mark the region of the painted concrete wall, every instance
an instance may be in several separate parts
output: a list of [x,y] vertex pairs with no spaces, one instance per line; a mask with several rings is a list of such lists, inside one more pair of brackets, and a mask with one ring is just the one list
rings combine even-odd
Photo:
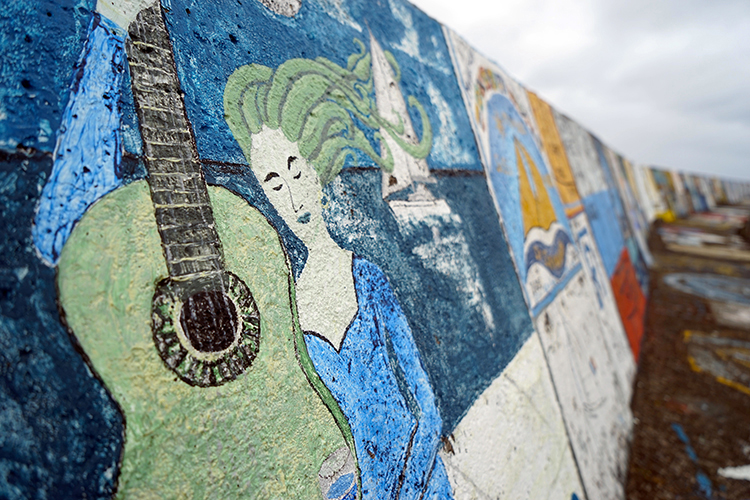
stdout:
[[650,257],[645,241],[650,222],[747,199],[750,185],[651,168],[629,161],[479,54],[452,31],[404,1],[276,0],[176,0],[20,1],[4,6],[0,44],[0,212],[4,230],[0,280],[0,495],[4,498],[422,498],[621,498],[632,422],[629,406],[643,327]]

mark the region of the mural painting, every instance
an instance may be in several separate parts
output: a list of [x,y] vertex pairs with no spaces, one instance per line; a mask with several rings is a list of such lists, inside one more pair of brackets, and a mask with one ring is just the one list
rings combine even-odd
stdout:
[[[480,148],[486,160],[488,183],[492,188],[498,212],[511,247],[520,281],[525,284],[526,294],[560,403],[571,444],[587,494],[593,497],[616,497],[623,494],[617,478],[626,463],[627,447],[611,442],[603,444],[597,435],[621,436],[620,443],[626,443],[630,432],[631,419],[628,407],[634,365],[621,328],[612,335],[602,326],[603,300],[613,300],[601,294],[592,280],[597,276],[604,276],[603,267],[590,256],[583,257],[580,249],[588,245],[589,254],[596,251],[587,224],[576,224],[582,246],[578,247],[569,222],[535,138],[511,99],[500,70],[464,45],[461,39],[449,32],[457,73],[465,78],[461,83],[466,103]],[[578,196],[573,176],[567,164],[559,167],[572,183],[570,192]],[[540,125],[537,119],[537,127],[544,134],[550,122]],[[545,260],[536,259],[542,247],[546,249]],[[532,111],[535,97],[530,97]],[[550,248],[549,241],[557,243]]]
[[[583,213],[574,215],[570,222],[585,264],[597,293],[597,301],[601,313],[600,318],[613,352],[617,352],[618,359],[625,352],[626,338],[630,341],[630,350],[637,361],[638,348],[642,334],[645,309],[645,297],[635,280],[636,289],[631,289],[632,282],[624,280],[623,276],[635,278],[625,245],[625,235],[630,234],[618,196],[611,190],[608,172],[602,168],[594,139],[587,131],[570,119],[551,109],[550,114],[554,114],[553,130],[558,130],[574,178],[582,199]],[[622,360],[625,380],[632,380],[635,365]]]
[[717,382],[735,389],[750,396],[750,344],[747,340],[734,338],[726,335],[719,335],[717,331],[712,334],[694,331],[684,331],[683,338],[688,347],[688,361],[692,370],[699,373],[705,372],[714,377]]
[[[404,0],[216,0],[201,2],[182,0],[21,0],[5,5],[0,43],[4,65],[0,75],[0,219],[4,228],[0,279],[0,497],[163,498],[282,498],[305,499],[624,498],[622,483],[632,425],[629,403],[643,329],[650,257],[645,241],[650,221],[668,209],[678,214],[714,209],[690,219],[695,228],[718,219],[737,230],[747,217],[715,203],[740,201],[750,193],[748,185],[647,168],[623,158],[472,49],[458,36]],[[745,393],[747,346],[735,337],[691,332],[684,337],[693,368]],[[705,296],[718,323],[739,328],[750,324],[745,284],[713,276],[671,275],[664,279],[677,289]]]
[[[483,176],[469,128],[455,125],[466,118],[457,88],[443,77],[453,71],[439,26],[408,5],[392,2],[368,21],[364,5],[349,5],[353,13],[301,5],[300,19],[309,21],[289,24],[292,13],[255,3],[231,7],[245,17],[265,20],[219,42],[235,50],[216,60],[211,43],[187,46],[192,23],[212,20],[209,8],[127,2],[107,5],[89,17],[88,28],[65,110],[49,179],[44,183],[33,230],[35,249],[48,264],[56,266],[61,312],[83,356],[72,362],[86,363],[110,394],[108,411],[121,416],[110,445],[93,466],[110,468],[103,489],[124,496],[179,488],[184,496],[243,494],[274,499],[283,492],[299,498],[379,498],[383,496],[452,498],[452,488],[437,450],[449,433],[531,337],[532,326]],[[350,43],[317,47],[327,57],[304,58],[309,47],[295,43],[295,36],[331,28]],[[430,43],[429,81],[409,82],[400,71],[423,59],[411,36],[420,29]],[[566,439],[555,433],[552,450],[567,467],[563,490],[581,495]],[[280,41],[276,57],[248,42],[270,28]],[[213,450],[213,442],[224,443],[212,452],[185,460],[189,449]],[[204,71],[223,78],[206,78],[193,64],[204,57]],[[427,303],[415,291],[425,289],[435,294]],[[208,460],[212,467],[198,467],[194,460]]]
[[677,216],[682,217],[686,215],[680,206],[675,193],[675,187],[670,172],[655,168],[651,168],[651,173],[660,195],[667,205],[668,211],[663,214],[661,218],[667,222],[674,221]]
[[456,72],[464,78],[461,83],[471,120],[475,128],[478,144],[487,169],[487,175],[510,246],[511,252],[530,307],[533,311],[543,305],[543,301],[560,288],[580,266],[580,259],[571,235],[567,218],[535,139],[513,102],[501,75],[488,61],[480,61],[477,54],[466,55],[465,51],[455,47],[463,42],[453,36],[452,44],[457,66],[463,68]]

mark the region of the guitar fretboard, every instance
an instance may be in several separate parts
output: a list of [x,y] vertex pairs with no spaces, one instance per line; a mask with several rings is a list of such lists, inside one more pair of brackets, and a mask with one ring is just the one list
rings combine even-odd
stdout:
[[127,48],[134,97],[139,118],[149,182],[156,220],[170,277],[177,279],[218,276],[223,272],[223,256],[210,202],[190,125],[188,122],[169,37],[158,1],[153,6],[140,12],[130,26]]

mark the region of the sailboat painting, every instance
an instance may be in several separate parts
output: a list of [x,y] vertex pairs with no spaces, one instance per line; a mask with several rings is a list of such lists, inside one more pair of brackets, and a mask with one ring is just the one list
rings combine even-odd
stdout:
[[449,31],[448,36],[455,64],[462,69],[456,71],[483,161],[487,177],[499,216],[502,221],[519,277],[523,285],[527,300],[535,316],[580,268],[580,256],[571,234],[569,223],[537,138],[531,131],[527,97],[521,92],[513,92],[514,82],[493,64],[472,51],[463,50],[464,42]]

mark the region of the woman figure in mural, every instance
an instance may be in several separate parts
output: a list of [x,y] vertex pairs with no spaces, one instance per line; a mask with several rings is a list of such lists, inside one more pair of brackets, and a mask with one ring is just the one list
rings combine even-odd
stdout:
[[[296,304],[307,348],[319,375],[337,400],[353,431],[363,498],[438,499],[453,498],[444,466],[437,453],[440,442],[441,419],[410,328],[386,276],[377,266],[340,247],[330,236],[323,215],[323,186],[335,178],[347,157],[357,150],[366,154],[387,172],[394,166],[386,141],[380,141],[384,153],[378,155],[352,117],[376,130],[384,130],[409,154],[427,156],[429,133],[416,145],[401,139],[399,125],[389,123],[378,115],[371,93],[370,56],[360,42],[361,52],[350,56],[347,69],[326,60],[291,59],[275,69],[253,64],[239,68],[229,79],[224,94],[225,117],[262,188],[281,218],[308,248],[308,259],[296,282]],[[430,126],[420,105],[412,101],[420,109],[426,132]]]

